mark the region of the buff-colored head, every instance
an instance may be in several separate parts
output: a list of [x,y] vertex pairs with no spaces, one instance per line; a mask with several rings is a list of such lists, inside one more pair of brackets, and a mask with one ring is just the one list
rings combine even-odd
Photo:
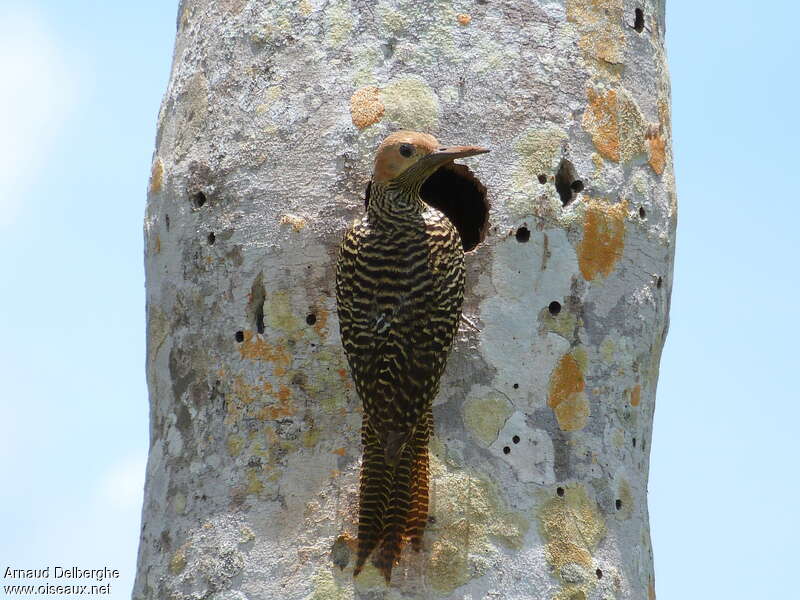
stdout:
[[383,140],[376,154],[373,177],[373,182],[386,183],[399,178],[409,181],[423,181],[444,164],[458,158],[484,153],[490,150],[476,146],[441,146],[435,138],[428,134],[410,131],[399,131],[391,134]]

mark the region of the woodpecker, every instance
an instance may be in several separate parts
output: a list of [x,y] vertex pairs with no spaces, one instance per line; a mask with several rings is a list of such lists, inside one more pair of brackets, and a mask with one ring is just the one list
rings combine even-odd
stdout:
[[358,545],[354,576],[358,575],[370,554],[375,551],[373,562],[388,582],[406,542],[419,552],[428,515],[428,446],[433,427],[432,405],[461,316],[465,277],[464,252],[475,247],[485,236],[488,213],[486,190],[464,165],[453,165],[452,160],[488,152],[479,146],[441,146],[432,135],[402,130],[389,135],[377,149],[372,179],[366,191],[366,215],[346,232],[338,255],[336,289],[341,338],[356,389],[363,405],[361,436],[363,454],[360,479]]

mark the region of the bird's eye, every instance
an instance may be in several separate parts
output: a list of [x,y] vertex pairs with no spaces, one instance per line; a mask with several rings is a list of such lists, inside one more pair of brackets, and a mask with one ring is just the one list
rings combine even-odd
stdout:
[[410,144],[401,144],[399,150],[400,154],[405,157],[410,157],[413,153],[413,146]]

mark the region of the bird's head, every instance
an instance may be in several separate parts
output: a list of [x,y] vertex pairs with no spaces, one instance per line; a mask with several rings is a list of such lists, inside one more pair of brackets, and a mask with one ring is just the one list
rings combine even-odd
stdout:
[[393,182],[402,185],[420,185],[441,166],[455,159],[485,153],[490,150],[476,146],[442,146],[432,135],[410,131],[397,131],[385,138],[379,147],[376,156],[373,177],[373,181],[385,185]]

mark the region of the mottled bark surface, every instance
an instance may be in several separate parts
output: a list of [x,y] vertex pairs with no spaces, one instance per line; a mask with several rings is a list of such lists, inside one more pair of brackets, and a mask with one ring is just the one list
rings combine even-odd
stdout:
[[[667,327],[676,213],[672,165],[663,2],[617,0],[413,2],[409,0],[345,1],[185,0],[180,6],[172,77],[161,109],[145,222],[151,438],[135,599],[599,598],[653,599],[655,591],[646,499],[650,438],[660,355]],[[478,329],[462,326],[435,405],[436,432],[432,445],[432,517],[421,554],[406,551],[388,589],[372,565],[352,581],[361,410],[341,351],[333,292],[336,247],[347,224],[360,215],[374,149],[385,134],[399,127],[431,132],[443,142],[487,145],[493,152],[469,163],[487,187],[493,204],[488,241],[469,255],[465,313]]]

